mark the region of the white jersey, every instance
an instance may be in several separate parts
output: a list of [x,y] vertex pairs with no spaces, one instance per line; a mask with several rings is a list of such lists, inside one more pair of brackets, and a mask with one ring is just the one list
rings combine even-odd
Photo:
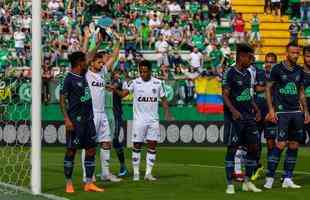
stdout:
[[161,80],[152,77],[149,81],[145,82],[140,78],[134,79],[127,89],[132,92],[133,92],[133,116],[134,120],[146,122],[152,122],[157,121],[159,120],[158,107],[159,102],[161,98],[165,96],[165,94],[163,86]]
[[103,69],[101,72],[95,73],[89,70],[87,71],[86,76],[86,77],[91,93],[93,107],[93,111],[96,112],[105,112],[105,86],[106,84],[104,76],[107,74],[106,67],[103,67]]

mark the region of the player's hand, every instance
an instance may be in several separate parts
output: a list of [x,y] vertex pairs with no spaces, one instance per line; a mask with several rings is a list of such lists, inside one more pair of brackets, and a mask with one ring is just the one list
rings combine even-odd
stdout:
[[232,112],[233,121],[234,120],[242,119],[242,116],[240,112],[236,110]]
[[74,130],[74,126],[71,120],[67,117],[64,119],[65,125],[65,127],[67,131],[73,131]]
[[261,121],[262,116],[261,118],[261,112],[259,111],[257,112],[256,113],[256,118],[255,118],[257,122]]
[[265,120],[266,118],[266,121],[269,121],[273,123],[276,123],[278,119],[277,115],[274,111],[270,111],[266,116]]
[[116,90],[116,86],[109,84],[108,84],[104,87],[109,91],[114,92]]
[[305,112],[305,117],[304,115],[305,118],[304,123],[307,124],[310,122],[310,117],[309,112]]

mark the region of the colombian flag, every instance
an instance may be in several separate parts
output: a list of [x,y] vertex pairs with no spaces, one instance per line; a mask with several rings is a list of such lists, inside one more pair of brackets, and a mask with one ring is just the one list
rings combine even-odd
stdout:
[[195,80],[195,86],[197,97],[196,99],[197,107],[198,112],[205,113],[223,113],[223,104],[222,91],[221,82],[215,77],[200,77],[196,79]]

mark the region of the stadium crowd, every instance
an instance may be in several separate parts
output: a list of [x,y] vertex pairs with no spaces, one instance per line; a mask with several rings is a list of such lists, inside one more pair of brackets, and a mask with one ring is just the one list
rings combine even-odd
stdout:
[[[122,47],[123,51],[115,67],[122,71],[122,77],[129,79],[136,77],[138,73],[137,64],[144,55],[150,55],[153,63],[153,72],[155,76],[168,81],[175,80],[175,96],[181,99],[180,104],[191,103],[194,93],[192,76],[185,76],[184,71],[206,75],[213,75],[221,79],[224,68],[234,62],[235,43],[243,41],[260,42],[259,18],[254,14],[252,22],[252,31],[248,33],[245,30],[245,21],[240,13],[233,13],[230,0],[174,0],[170,1],[162,0],[151,1],[145,0],[81,0],[77,1],[69,0],[42,0],[42,39],[43,57],[42,72],[44,101],[48,102],[50,98],[49,84],[61,77],[69,68],[68,55],[72,52],[83,49],[84,31],[96,32],[96,24],[100,23],[101,16],[107,16],[112,17],[115,31],[121,36]],[[31,59],[31,1],[25,0],[14,1],[6,0],[0,0],[0,66],[2,70],[18,77],[22,76],[27,79],[31,77],[30,63]],[[292,38],[301,30],[309,30],[309,24],[305,23],[307,18],[309,23],[309,10],[306,2],[295,0],[294,2],[300,2],[300,21],[302,26],[299,25],[299,21],[294,21],[296,25],[291,28]],[[104,41],[100,48],[104,52],[109,53],[113,44],[109,41]],[[266,12],[276,7],[275,1],[266,0]],[[292,11],[297,6],[290,0]]]

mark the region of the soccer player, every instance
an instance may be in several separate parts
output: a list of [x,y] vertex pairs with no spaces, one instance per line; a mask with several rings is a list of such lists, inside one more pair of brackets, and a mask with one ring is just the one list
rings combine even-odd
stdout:
[[[115,92],[113,94],[113,111],[115,123],[114,137],[113,140],[113,148],[115,149],[120,165],[119,175],[120,177],[128,175],[128,171],[125,163],[125,159],[123,143],[119,141],[119,137],[121,128],[123,123],[122,112],[123,114],[122,105],[122,96]],[[120,78],[120,73],[122,73],[118,70],[114,70],[112,73],[112,85],[116,87],[116,89],[121,91],[123,87],[123,84]]]
[[64,160],[64,172],[66,179],[66,193],[73,193],[74,189],[72,181],[72,176],[75,156],[77,148],[86,149],[85,161],[86,179],[86,183],[84,186],[84,191],[102,192],[105,190],[98,187],[93,183],[92,178],[94,173],[95,167],[96,141],[96,135],[93,117],[92,101],[89,87],[85,76],[87,69],[88,62],[93,58],[93,53],[85,55],[83,52],[74,52],[69,57],[71,64],[71,70],[65,78],[61,86],[60,95],[60,106],[64,116],[64,121],[66,129],[66,142],[67,148]]
[[125,89],[122,91],[117,90],[113,86],[113,90],[121,96],[125,96],[129,94],[129,92],[133,92],[133,127],[132,132],[133,150],[132,154],[133,174],[134,172],[133,179],[135,181],[140,181],[140,173],[141,147],[145,140],[147,141],[147,146],[148,148],[146,158],[146,171],[144,179],[150,181],[155,181],[156,179],[152,174],[152,169],[154,165],[156,157],[156,145],[160,138],[158,107],[159,101],[161,101],[164,110],[165,116],[167,120],[171,120],[171,115],[169,111],[168,103],[165,96],[165,92],[161,81],[151,76],[151,64],[148,60],[144,60],[139,63],[139,67],[140,77],[133,80],[131,84]]
[[[305,46],[303,50],[304,62],[304,87],[307,104],[308,108],[310,107],[310,45],[306,46]],[[307,133],[310,138],[310,125],[308,122],[305,126],[305,132],[304,139],[306,139],[306,135]]]
[[[267,142],[267,148],[268,156],[270,151],[273,147],[275,143],[276,131],[277,129],[276,124],[266,121],[265,118],[268,113],[268,107],[265,93],[266,87],[266,83],[267,79],[269,79],[272,66],[276,64],[277,62],[277,56],[273,53],[271,52],[266,54],[265,59],[264,69],[260,69],[258,68],[256,69],[255,92],[255,101],[261,112],[262,119],[258,122],[258,128],[261,135],[264,131],[264,137],[266,138]],[[255,172],[251,178],[252,182],[259,178],[261,174],[263,174],[264,169],[262,165],[260,160],[261,156],[262,145],[260,139],[259,147],[259,151],[257,159],[257,164],[258,162],[257,169],[256,167]]]
[[227,151],[225,160],[226,162],[226,172],[227,184],[226,194],[235,194],[233,182],[234,160],[235,153],[239,146],[245,146],[247,150],[245,166],[245,175],[244,182],[242,186],[243,191],[262,192],[250,180],[257,164],[256,164],[258,148],[258,138],[259,134],[255,120],[260,121],[260,112],[251,94],[251,75],[247,68],[252,64],[254,51],[252,47],[247,44],[242,43],[237,45],[237,54],[236,65],[229,68],[225,73],[223,80],[224,115],[224,140],[227,146]]
[[[275,173],[282,153],[285,147],[287,147],[284,165],[284,180],[282,184],[282,188],[298,188],[302,187],[293,182],[292,178],[297,159],[298,148],[303,136],[304,121],[309,122],[309,114],[304,93],[303,78],[303,72],[301,67],[297,63],[300,52],[300,48],[296,42],[290,42],[287,46],[287,55],[286,60],[274,66],[271,71],[270,78],[267,82],[266,90],[266,94],[269,111],[267,118],[273,122],[276,122],[278,127],[278,132],[276,144],[270,153],[268,159],[268,171],[266,175],[266,182],[264,188],[271,189],[273,185]],[[304,113],[300,109],[301,105],[303,107]]]
[[[107,115],[105,108],[105,92],[106,80],[109,81],[110,77],[108,77],[108,71],[111,71],[114,63],[119,54],[119,48],[117,43],[111,56],[106,53],[101,52],[96,54],[95,58],[86,74],[86,78],[89,86],[92,98],[94,117],[94,122],[97,135],[97,141],[100,146],[101,175],[101,180],[115,182],[120,182],[121,180],[111,173],[109,169],[110,157],[110,152],[112,144],[111,132]],[[85,168],[83,170],[83,177],[86,178]],[[85,153],[82,153],[82,162],[84,159]]]

